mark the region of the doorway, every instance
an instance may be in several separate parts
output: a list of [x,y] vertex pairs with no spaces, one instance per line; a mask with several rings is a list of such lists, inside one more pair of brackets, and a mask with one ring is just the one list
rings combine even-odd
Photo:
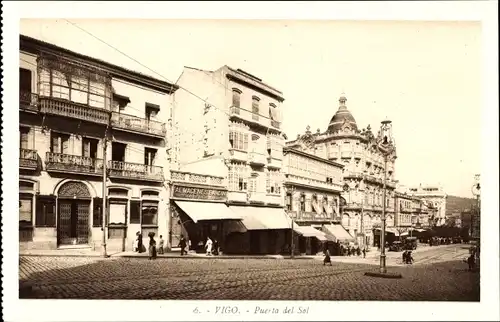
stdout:
[[59,202],[58,230],[57,234],[58,240],[58,245],[83,245],[89,243],[89,217],[90,201],[84,200],[68,200],[60,199]]

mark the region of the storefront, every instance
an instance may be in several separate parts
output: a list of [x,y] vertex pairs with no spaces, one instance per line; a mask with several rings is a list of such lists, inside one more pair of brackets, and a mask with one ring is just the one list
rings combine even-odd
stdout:
[[182,234],[189,241],[191,250],[199,252],[203,252],[205,243],[208,237],[213,241],[218,243],[222,252],[225,252],[226,246],[226,236],[233,231],[242,232],[246,230],[241,222],[242,218],[227,207],[225,203],[227,195],[227,191],[221,188],[207,187],[197,187],[185,185],[174,184],[172,188],[171,203],[171,213],[169,241],[172,248],[177,248]]
[[329,239],[327,238],[326,234],[322,232],[311,226],[299,226],[295,227],[294,226],[294,230],[300,234],[298,247],[301,254],[310,255],[315,255],[323,251],[325,246]]

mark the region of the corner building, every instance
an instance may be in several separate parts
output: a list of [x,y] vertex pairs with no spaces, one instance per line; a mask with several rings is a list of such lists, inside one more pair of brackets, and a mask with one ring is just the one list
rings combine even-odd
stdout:
[[89,247],[99,249],[102,242],[103,166],[106,161],[107,171],[106,191],[107,195],[106,227],[107,247],[109,251],[120,251],[131,250],[137,232],[142,231],[146,243],[148,232],[152,231],[159,235],[168,233],[168,193],[165,183],[165,177],[169,171],[166,151],[169,133],[169,118],[171,114],[171,100],[176,86],[133,71],[32,38],[20,35],[20,113],[19,136],[20,147],[19,164],[20,210],[19,227],[21,248],[52,249],[70,247]]
[[[352,114],[346,107],[347,97],[341,96],[339,100],[339,108],[330,121],[327,128],[323,133],[319,128],[315,133],[306,133],[298,136],[295,140],[287,142],[288,147],[300,150],[344,165],[342,177],[344,187],[341,196],[341,224],[356,240],[356,244],[367,245],[377,245],[380,238],[380,229],[383,199],[384,158],[378,144],[382,138],[379,133],[375,136],[371,129],[370,125],[360,130]],[[395,179],[395,170],[396,150],[387,158],[387,167],[386,224],[388,235],[395,235],[394,224],[394,191],[396,186]]]
[[[284,98],[282,93],[248,72],[224,66],[214,71],[185,67],[177,83],[184,89],[176,92],[175,96],[174,125],[177,130],[173,157],[178,171],[181,171],[224,178],[227,189],[227,205],[233,214],[237,214],[241,219],[242,229],[225,230],[223,253],[274,254],[284,253],[291,231],[291,221],[284,210],[283,171],[282,173],[284,137],[281,128],[281,111]],[[220,220],[224,221],[222,214],[225,210],[220,209]],[[193,218],[197,215],[186,213]],[[176,209],[182,212],[181,206]],[[211,220],[216,219],[213,213]],[[204,209],[199,206],[200,212]]]

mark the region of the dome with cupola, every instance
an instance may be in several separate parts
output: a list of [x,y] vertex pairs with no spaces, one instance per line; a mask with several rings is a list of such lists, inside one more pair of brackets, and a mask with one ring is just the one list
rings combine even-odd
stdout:
[[335,133],[337,132],[346,126],[350,128],[351,130],[356,131],[358,130],[356,122],[350,111],[347,109],[346,104],[347,99],[343,94],[339,99],[339,108],[335,114],[330,121],[328,127],[327,132],[331,133]]

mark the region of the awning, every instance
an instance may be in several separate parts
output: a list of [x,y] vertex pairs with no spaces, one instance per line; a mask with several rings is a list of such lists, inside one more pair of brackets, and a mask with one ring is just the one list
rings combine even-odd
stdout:
[[279,229],[291,229],[292,221],[290,218],[282,208],[257,207],[233,206],[229,206],[231,211],[241,216],[243,223],[247,230],[256,230]]
[[221,203],[200,202],[182,201],[174,201],[193,221],[195,223],[199,221],[214,220],[240,220],[243,218],[230,210],[225,204]]
[[401,236],[406,236],[410,234],[408,232],[404,232],[399,235]]
[[330,225],[324,225],[323,228],[325,233],[333,236],[336,240],[341,241],[352,240],[354,239],[349,233],[342,225],[338,224],[334,224]]
[[300,233],[303,237],[314,237],[321,241],[327,241],[327,238],[326,238],[324,233],[316,229],[311,226],[294,226],[294,231],[296,231]]

